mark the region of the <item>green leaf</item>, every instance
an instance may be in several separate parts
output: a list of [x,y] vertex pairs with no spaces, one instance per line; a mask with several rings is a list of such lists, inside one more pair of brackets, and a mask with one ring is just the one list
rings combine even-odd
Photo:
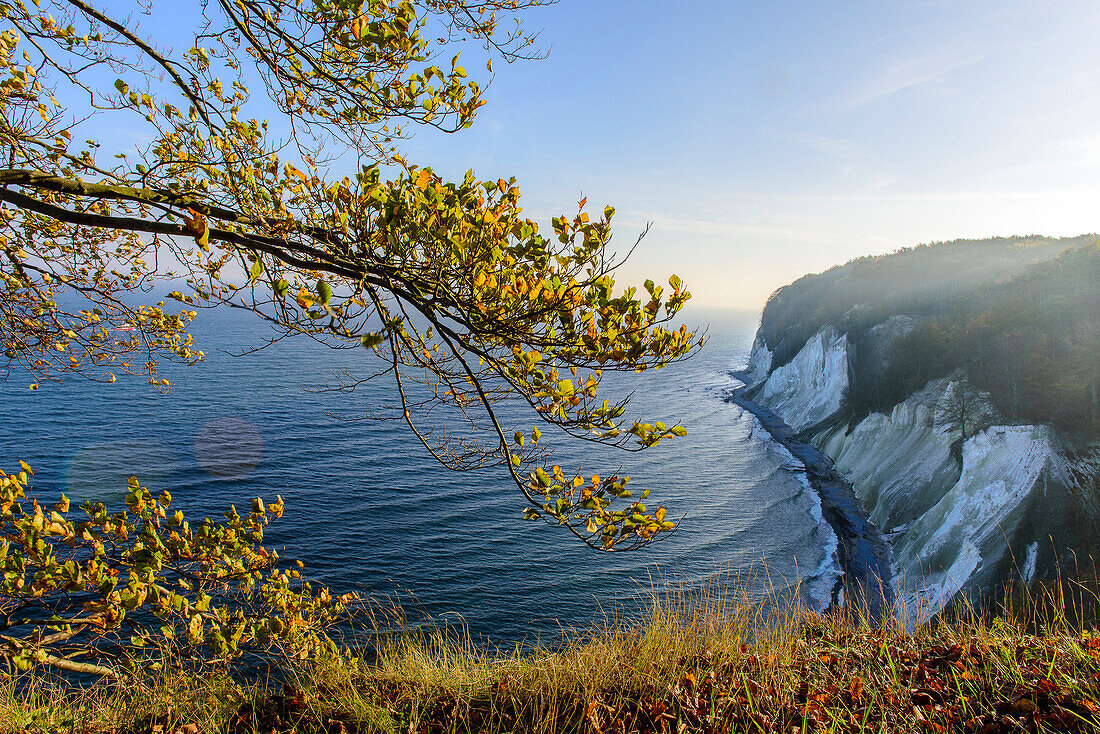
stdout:
[[319,302],[327,306],[332,297],[332,289],[326,281],[322,280],[318,280],[315,287]]
[[365,348],[372,348],[377,346],[383,342],[385,338],[384,334],[375,332],[365,334],[361,335],[360,340],[361,345]]

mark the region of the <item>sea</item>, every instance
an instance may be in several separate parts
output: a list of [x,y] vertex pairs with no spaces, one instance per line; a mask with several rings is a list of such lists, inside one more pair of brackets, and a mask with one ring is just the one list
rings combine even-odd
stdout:
[[[547,640],[638,611],[658,589],[731,585],[751,595],[793,594],[809,608],[823,608],[837,579],[836,540],[800,463],[762,429],[752,414],[727,400],[738,383],[731,372],[745,365],[758,321],[755,312],[686,310],[683,320],[708,329],[709,341],[695,357],[661,370],[609,379],[610,395],[633,394],[628,415],[686,425],[689,434],[636,454],[575,442],[544,427],[544,439],[559,447],[558,461],[566,472],[630,474],[634,492],[650,489],[649,508],[664,505],[680,529],[663,540],[633,552],[605,553],[591,550],[562,529],[522,519],[525,501],[500,467],[457,473],[439,465],[401,422],[383,419],[396,398],[392,384],[375,380],[350,393],[321,389],[339,375],[352,380],[376,367],[365,349],[333,350],[302,336],[271,343],[271,327],[251,313],[220,309],[200,312],[192,330],[207,359],[198,365],[165,369],[175,386],[164,395],[137,378],[104,385],[75,377],[28,390],[29,376],[12,371],[0,383],[0,468],[11,473],[22,459],[35,468],[34,490],[50,498],[63,491],[75,504],[91,499],[121,508],[130,474],[156,493],[166,489],[189,518],[218,517],[231,503],[244,510],[253,498],[283,496],[287,511],[268,531],[265,542],[306,563],[305,575],[337,592],[356,592],[366,599],[402,608],[410,625],[461,625],[474,639],[492,646]],[[530,430],[532,417],[513,410],[520,427]]]

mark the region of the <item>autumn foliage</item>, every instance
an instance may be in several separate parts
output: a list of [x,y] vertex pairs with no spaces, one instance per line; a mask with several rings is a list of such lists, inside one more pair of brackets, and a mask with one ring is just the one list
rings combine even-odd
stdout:
[[[27,375],[31,390],[70,376],[109,381],[136,374],[163,391],[172,385],[159,369],[164,361],[193,364],[206,356],[188,329],[199,308],[244,308],[273,325],[272,340],[300,335],[332,348],[362,348],[364,374],[331,386],[350,394],[366,379],[390,380],[393,403],[357,405],[349,396],[349,412],[405,421],[425,450],[454,470],[500,465],[519,490],[528,516],[568,530],[596,549],[636,548],[675,528],[662,507],[646,508],[619,470],[581,477],[556,465],[540,426],[580,439],[639,451],[686,432],[684,427],[626,415],[628,399],[600,388],[606,372],[658,369],[692,354],[702,337],[671,323],[690,296],[677,276],[624,288],[613,277],[621,261],[611,249],[613,207],[591,216],[583,199],[575,213],[554,218],[548,231],[524,214],[515,178],[480,179],[471,171],[455,182],[405,158],[399,144],[419,126],[455,133],[470,126],[485,100],[483,84],[459,60],[463,52],[478,53],[491,80],[494,57],[512,61],[539,56],[520,20],[544,0],[225,0],[194,4],[190,15],[177,4],[141,6],[137,15],[103,10],[83,0],[6,1],[0,7],[0,325],[6,375]],[[172,50],[141,30],[141,15],[195,19],[192,45]],[[149,141],[135,150],[103,133],[118,126],[134,126]],[[524,424],[506,424],[497,406],[512,398],[528,408]],[[140,304],[157,284],[173,288],[164,300]],[[433,425],[434,415],[448,415],[447,426]]]
[[248,652],[275,649],[297,655],[321,656],[336,649],[325,634],[353,597],[336,597],[301,580],[299,570],[281,563],[278,553],[262,545],[264,528],[283,513],[282,499],[266,504],[257,498],[244,516],[231,506],[221,522],[207,519],[192,525],[164,491],[157,496],[130,477],[124,510],[86,501],[77,511],[63,494],[53,506],[44,506],[30,489],[32,469],[24,464],[18,473],[0,476],[0,570],[0,643],[9,674],[43,665],[57,670],[119,679],[131,676],[144,665],[171,663],[188,668],[217,666]]

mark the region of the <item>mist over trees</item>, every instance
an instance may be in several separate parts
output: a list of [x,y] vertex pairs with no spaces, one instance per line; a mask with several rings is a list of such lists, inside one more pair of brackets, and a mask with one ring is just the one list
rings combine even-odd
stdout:
[[864,258],[802,279],[777,291],[764,309],[761,331],[777,365],[789,361],[817,330],[829,324],[849,334],[855,342],[872,327],[899,313],[914,317],[915,326],[890,346],[885,370],[861,370],[856,348],[855,380],[847,396],[850,408],[858,414],[886,411],[931,380],[962,372],[974,389],[988,394],[1002,419],[1012,422],[1048,423],[1068,431],[1097,434],[1100,425],[1100,237],[1086,236],[1058,239],[1034,237],[951,242],[906,249],[892,255]]

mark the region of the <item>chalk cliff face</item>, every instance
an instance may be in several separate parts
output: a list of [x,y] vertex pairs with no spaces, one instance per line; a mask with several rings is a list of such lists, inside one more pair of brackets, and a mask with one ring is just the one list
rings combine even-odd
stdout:
[[754,386],[759,384],[767,378],[771,368],[773,356],[764,341],[762,334],[758,332],[754,340],[751,350],[748,364],[742,373],[743,381],[749,386]]
[[866,332],[857,347],[831,327],[820,330],[791,361],[763,375],[772,358],[760,337],[746,376],[753,399],[768,406],[795,429],[812,428],[811,442],[833,458],[836,469],[851,482],[873,522],[884,532],[892,547],[892,567],[898,597],[912,619],[939,612],[958,592],[992,592],[999,583],[1053,576],[1068,553],[1088,554],[1100,530],[1100,509],[1093,504],[1098,471],[1095,450],[1067,452],[1052,427],[1029,425],[992,425],[961,442],[957,427],[944,426],[942,406],[961,385],[955,379],[934,380],[893,408],[890,414],[873,413],[854,423],[840,419],[844,396],[852,378],[855,348],[861,349],[861,366],[873,360],[881,370],[889,341],[911,328],[911,322],[894,318]]
[[776,412],[797,431],[817,424],[839,411],[849,383],[849,353],[847,336],[827,327],[818,332],[797,354],[793,360],[772,370],[760,385],[756,399]]
[[960,470],[951,452],[951,444],[955,437],[936,425],[936,406],[947,391],[948,380],[941,380],[931,383],[894,408],[889,416],[879,413],[873,413],[850,429],[847,424],[832,425],[815,436],[814,443],[833,458],[836,467],[856,488],[873,522],[889,536],[920,516],[944,495],[958,481]]
[[[894,543],[893,571],[906,595],[909,609],[930,613],[938,611],[961,589],[991,589],[1002,580],[1019,579],[1030,584],[1037,571],[1053,576],[1057,553],[1065,553],[1089,543],[1089,534],[1082,535],[1078,520],[1088,508],[1083,507],[1074,487],[1070,463],[1060,455],[1058,441],[1048,426],[992,426],[965,441],[962,447],[962,469],[958,480],[943,495],[899,533]],[[925,504],[936,498],[917,489],[916,503]]]

